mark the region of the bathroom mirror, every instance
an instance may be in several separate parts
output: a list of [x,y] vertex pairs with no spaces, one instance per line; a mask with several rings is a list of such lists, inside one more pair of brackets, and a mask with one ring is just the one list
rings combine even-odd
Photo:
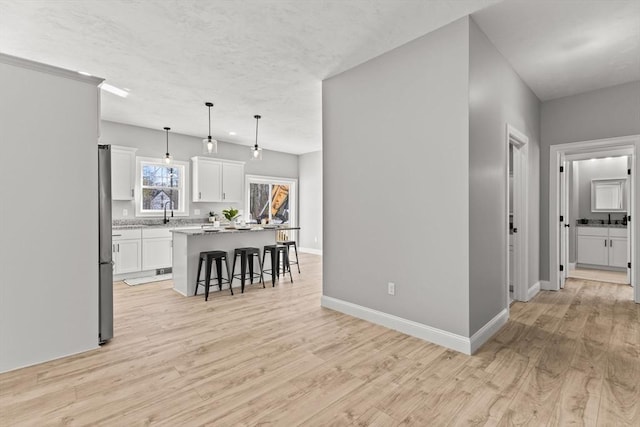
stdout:
[[591,185],[591,207],[592,212],[626,212],[625,193],[625,187],[626,179],[622,178],[623,179],[604,179],[592,180]]

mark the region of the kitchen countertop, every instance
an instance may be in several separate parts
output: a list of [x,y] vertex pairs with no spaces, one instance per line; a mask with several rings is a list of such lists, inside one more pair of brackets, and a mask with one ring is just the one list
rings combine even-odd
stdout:
[[603,224],[593,223],[583,224],[579,223],[575,225],[578,227],[607,228],[622,228],[626,229],[628,225],[620,224]]
[[176,228],[171,231],[174,233],[186,234],[190,236],[201,235],[213,235],[235,233],[241,233],[265,231],[295,230],[299,230],[299,227],[280,226],[278,227],[255,227],[244,229],[227,229],[223,228],[215,229],[208,227],[203,228],[187,227]]

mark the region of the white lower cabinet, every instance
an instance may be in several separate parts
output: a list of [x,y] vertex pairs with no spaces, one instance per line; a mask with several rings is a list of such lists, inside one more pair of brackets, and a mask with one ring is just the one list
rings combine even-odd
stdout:
[[114,275],[136,272],[141,270],[142,266],[142,250],[141,233],[140,229],[134,229],[130,230],[114,230],[112,233],[112,245],[114,268]]
[[595,227],[578,227],[577,236],[577,263],[611,267],[626,268],[628,260],[626,229],[617,228]]
[[170,230],[166,229],[142,229],[142,270],[151,270],[171,267],[172,263],[172,236]]

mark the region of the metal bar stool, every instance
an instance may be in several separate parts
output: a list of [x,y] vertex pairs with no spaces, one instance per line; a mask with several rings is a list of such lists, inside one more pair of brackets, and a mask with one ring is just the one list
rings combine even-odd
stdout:
[[[262,261],[263,267],[263,274],[270,274],[272,279],[272,286],[275,286],[276,278],[279,278],[280,274],[280,261],[282,261],[282,268],[283,274],[289,272],[291,283],[293,283],[292,275],[290,269],[289,259],[288,255],[287,246],[276,244],[274,245],[266,245],[263,249],[263,257]],[[264,264],[267,253],[270,255],[271,269],[264,269]]]
[[[277,244],[286,246],[287,248],[287,256],[289,260],[289,267],[293,264],[297,265],[298,272],[300,273],[299,261],[298,258],[297,245],[295,240],[286,240],[282,241],[278,241]],[[291,245],[292,246],[293,246],[295,253],[296,258],[295,262],[291,260],[289,255]]]
[[[220,291],[222,290],[222,284],[228,284],[232,295],[233,295],[233,291],[231,287],[231,282],[229,274],[230,271],[226,251],[208,251],[206,252],[201,252],[199,256],[198,270],[196,280],[196,285],[194,295],[197,295],[198,290],[198,286],[205,286],[205,301],[208,300],[210,286],[212,265],[215,259],[216,264],[216,277]],[[222,261],[224,260],[227,273],[227,279],[223,281],[222,272]],[[203,262],[205,265],[205,278],[201,281],[200,276]]]
[[[259,248],[245,247],[243,248],[236,248],[234,252],[234,258],[232,270],[231,281],[237,277],[241,279],[241,293],[244,293],[247,264],[249,268],[249,280],[252,285],[255,278],[259,278],[263,285],[263,289],[265,286]],[[236,259],[239,255],[241,259],[241,270],[240,274],[235,274]],[[260,269],[260,274],[254,273],[254,256],[256,256],[258,261],[258,266]]]

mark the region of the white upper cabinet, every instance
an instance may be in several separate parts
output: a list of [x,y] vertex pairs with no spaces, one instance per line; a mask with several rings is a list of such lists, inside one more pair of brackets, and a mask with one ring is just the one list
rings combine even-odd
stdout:
[[137,149],[128,147],[112,146],[111,147],[111,171],[112,193],[112,200],[134,200],[135,178],[135,154]]
[[239,163],[223,162],[223,201],[236,202],[241,202],[243,194],[244,172],[244,163]]
[[239,202],[242,200],[244,175],[244,162],[238,162],[200,157],[192,157],[192,176],[193,202]]

